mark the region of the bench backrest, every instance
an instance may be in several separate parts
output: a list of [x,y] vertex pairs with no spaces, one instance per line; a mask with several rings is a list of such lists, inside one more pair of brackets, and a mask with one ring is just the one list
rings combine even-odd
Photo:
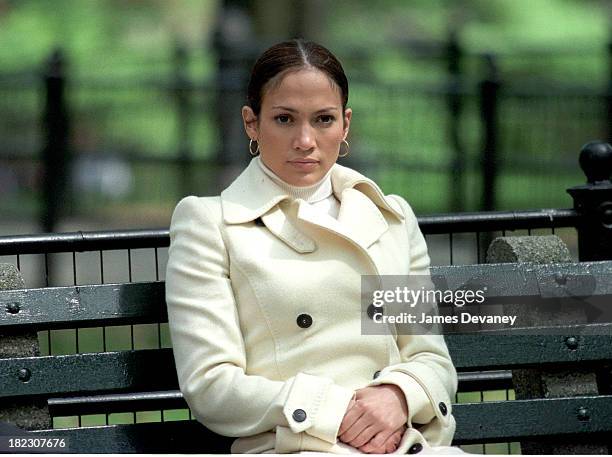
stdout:
[[[0,399],[35,397],[48,398],[51,416],[186,408],[178,387],[171,348],[0,359]],[[139,283],[93,285],[0,291],[0,332],[92,327],[167,322],[163,281]],[[612,362],[612,332],[600,330],[598,335],[581,334],[571,324],[550,334],[452,334],[445,337],[460,378],[460,391],[486,390],[512,387],[510,370],[540,366],[599,366]],[[515,441],[527,437],[546,437],[588,433],[594,435],[612,432],[612,398],[609,383],[596,395],[578,397],[458,404],[453,408],[458,425],[455,443]],[[169,422],[161,424],[139,424],[135,426],[113,426],[86,430],[53,432],[74,437],[73,447],[86,451],[123,452],[129,449],[145,452],[226,452],[230,439],[215,436],[196,423]],[[494,293],[517,300],[539,294],[554,287],[549,275],[585,271],[583,264],[567,264],[562,266],[501,264],[468,266],[432,267],[432,277],[444,277],[450,288],[458,287],[473,278],[508,276],[509,269],[520,270],[526,279],[519,288],[501,287]],[[612,262],[589,263],[589,272],[612,273]],[[612,284],[607,283],[597,290],[598,295],[612,297]],[[206,441],[202,441],[202,433],[208,433]]]

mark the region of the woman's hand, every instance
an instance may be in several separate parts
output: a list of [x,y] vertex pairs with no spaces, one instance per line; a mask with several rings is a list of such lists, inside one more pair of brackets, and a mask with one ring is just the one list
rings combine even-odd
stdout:
[[398,447],[403,435],[407,428],[406,425],[402,425],[399,429],[392,433],[391,435],[382,446],[378,447],[372,444],[372,440],[359,448],[358,448],[361,452],[365,453],[382,454],[386,454],[394,452]]
[[391,448],[398,435],[400,439],[403,434],[408,415],[408,409],[404,395],[400,388],[394,385],[387,384],[363,388],[356,391],[355,399],[350,402],[345,415],[339,429],[338,436],[341,441],[361,450],[370,453],[376,452],[385,453],[387,448]]

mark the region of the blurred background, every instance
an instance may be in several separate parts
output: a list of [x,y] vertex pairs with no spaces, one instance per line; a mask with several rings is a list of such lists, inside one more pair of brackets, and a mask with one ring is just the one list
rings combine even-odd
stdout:
[[250,69],[257,55],[272,43],[298,36],[321,42],[339,57],[349,77],[353,121],[350,135],[351,155],[341,161],[375,179],[386,192],[406,196],[418,214],[573,206],[565,188],[586,182],[577,164],[578,150],[587,140],[612,140],[612,2],[608,0],[376,0],[284,0],[0,0],[0,235],[54,231],[168,227],[173,207],[183,195],[217,195],[249,161],[247,137],[242,129],[240,113]]

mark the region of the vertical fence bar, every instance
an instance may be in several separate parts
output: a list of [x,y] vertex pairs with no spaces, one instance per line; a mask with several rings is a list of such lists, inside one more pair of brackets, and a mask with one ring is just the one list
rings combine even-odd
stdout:
[[608,80],[605,97],[606,101],[606,111],[607,111],[605,131],[607,135],[607,142],[612,144],[612,29],[611,27],[609,40],[607,48],[608,54]]
[[45,233],[53,232],[61,213],[61,209],[66,206],[66,202],[70,203],[69,194],[69,170],[70,162],[69,139],[69,120],[66,99],[66,59],[61,50],[57,49],[53,52],[48,61],[44,77],[45,97],[45,105],[42,118],[44,145],[42,150],[43,172],[43,193],[41,197],[44,203],[42,208],[41,225]]
[[454,30],[450,33],[446,51],[447,55],[448,85],[447,99],[448,115],[448,132],[449,138],[454,154],[451,162],[450,177],[450,195],[449,207],[451,212],[460,212],[464,210],[464,204],[465,200],[463,186],[463,182],[466,162],[465,151],[462,145],[460,135],[461,130],[460,123],[463,110],[462,84],[462,50],[458,41],[457,32]]
[[498,146],[498,116],[499,94],[500,84],[496,60],[493,55],[488,54],[484,56],[484,65],[487,73],[484,80],[480,84],[480,101],[481,119],[483,126],[482,150],[483,196],[481,208],[484,211],[493,211],[496,206],[496,202],[495,187],[497,174]]
[[190,100],[192,84],[188,77],[187,69],[188,57],[187,50],[184,44],[177,42],[174,49],[174,56],[173,60],[174,64],[174,95],[176,110],[177,133],[178,147],[178,160],[180,164],[180,187],[181,196],[185,196],[192,193],[193,185],[193,174],[192,157],[190,144],[191,132],[191,117]]
[[[481,143],[483,185],[481,207],[481,211],[493,211],[496,206],[496,187],[498,151],[498,113],[500,84],[497,65],[495,56],[487,53],[483,58],[486,75],[479,85],[480,93],[480,110],[483,136]],[[493,234],[489,232],[482,232],[481,241],[484,255],[493,238]]]

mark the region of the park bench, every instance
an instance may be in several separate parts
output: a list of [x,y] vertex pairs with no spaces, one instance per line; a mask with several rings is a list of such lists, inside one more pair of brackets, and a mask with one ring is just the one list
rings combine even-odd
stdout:
[[[177,383],[172,352],[170,348],[46,356],[36,356],[36,332],[47,329],[92,327],[167,322],[163,281],[54,287],[27,289],[12,264],[1,269],[5,291],[0,291],[0,421],[11,422],[29,430],[20,432],[19,437],[64,439],[66,448],[52,448],[56,452],[113,453],[227,453],[232,439],[213,434],[197,422],[189,420],[62,429],[52,429],[49,417],[128,411],[164,410],[186,407]],[[589,335],[561,320],[557,322],[541,322],[541,326],[557,328],[553,333],[494,335],[484,333],[446,335],[449,350],[459,373],[459,391],[464,392],[515,388],[517,399],[457,404],[452,406],[457,422],[456,444],[522,441],[523,452],[608,452],[612,427],[612,331]],[[587,272],[612,276],[612,262],[571,263],[556,237],[499,238],[490,248],[489,255],[497,262],[516,262],[461,266],[432,267],[432,276],[445,278],[449,287],[463,284],[471,278],[502,277],[512,272],[531,278],[520,287],[500,287],[496,294],[517,298],[533,295],[545,289],[562,297],[570,293],[562,279]],[[545,255],[552,263],[540,264],[530,263],[529,252],[537,250],[539,263]],[[612,296],[612,285],[609,281],[597,293]]]

